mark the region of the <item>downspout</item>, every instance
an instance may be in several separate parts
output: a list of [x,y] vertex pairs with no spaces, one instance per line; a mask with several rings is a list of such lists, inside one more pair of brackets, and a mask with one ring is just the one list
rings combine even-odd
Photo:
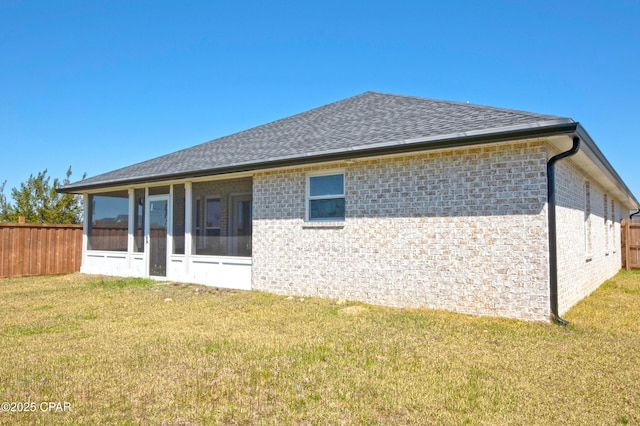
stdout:
[[629,219],[633,220],[633,217],[640,214],[640,209],[637,209],[639,210],[635,212],[631,214],[630,213]]
[[556,199],[555,180],[555,169],[554,165],[558,161],[573,155],[577,153],[580,147],[580,138],[574,135],[572,148],[553,157],[547,162],[547,178],[548,200],[548,226],[549,246],[550,288],[550,298],[551,316],[552,320],[561,325],[568,325],[568,322],[560,317],[558,311],[558,270],[557,247]]

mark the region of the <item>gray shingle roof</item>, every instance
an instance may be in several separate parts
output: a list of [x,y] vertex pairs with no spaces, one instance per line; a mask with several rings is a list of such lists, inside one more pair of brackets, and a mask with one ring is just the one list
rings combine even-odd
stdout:
[[423,150],[425,141],[440,141],[470,135],[493,134],[515,129],[526,129],[574,122],[569,118],[478,105],[383,93],[370,91],[365,93],[182,150],[67,185],[63,190],[77,190],[85,188],[181,177],[220,173],[235,168],[249,170],[286,160],[319,159],[328,154],[356,153],[382,147],[391,147],[421,142]]

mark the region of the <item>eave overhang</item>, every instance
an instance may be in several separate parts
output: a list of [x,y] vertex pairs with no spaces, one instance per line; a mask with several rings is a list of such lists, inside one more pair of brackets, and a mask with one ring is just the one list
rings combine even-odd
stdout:
[[[625,208],[630,210],[640,208],[640,204],[636,198],[612,166],[587,132],[578,122],[576,128],[573,134],[581,139],[580,150],[568,160],[573,163],[608,192],[613,195],[624,204]],[[549,142],[561,152],[568,150],[572,144],[572,139],[571,135],[566,135],[569,137],[555,138],[551,138]]]

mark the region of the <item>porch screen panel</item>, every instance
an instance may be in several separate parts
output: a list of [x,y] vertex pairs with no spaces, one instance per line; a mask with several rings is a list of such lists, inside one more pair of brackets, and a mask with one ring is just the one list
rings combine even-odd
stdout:
[[185,254],[185,186],[181,184],[179,185],[174,185],[173,190],[173,254]]
[[128,231],[128,206],[129,202],[127,190],[107,193],[89,195],[89,205],[88,250],[127,251]]
[[136,189],[134,195],[135,202],[136,204],[134,208],[134,252],[144,252],[144,224],[145,216],[144,218],[145,206],[145,189]]
[[193,246],[192,253],[198,255],[251,257],[252,221],[252,178],[242,178],[234,179],[193,183],[192,188],[193,192],[192,241]]
[[192,252],[197,255],[222,255],[226,254],[221,233],[221,224],[223,219],[221,215],[222,209],[221,191],[224,191],[224,185],[217,181],[215,182],[200,182],[192,184],[193,194],[193,222],[192,222],[193,248]]

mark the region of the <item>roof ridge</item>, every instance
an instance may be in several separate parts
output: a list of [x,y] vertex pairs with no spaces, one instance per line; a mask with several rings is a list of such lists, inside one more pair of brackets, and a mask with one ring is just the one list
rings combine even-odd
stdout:
[[538,116],[542,116],[558,118],[570,118],[573,122],[573,118],[551,114],[541,113],[511,108],[500,107],[489,105],[465,102],[461,101],[437,99],[437,98],[426,97],[411,95],[400,94],[371,90],[363,93],[370,93],[388,96],[405,98],[417,100],[428,101],[435,103],[442,104],[457,105],[477,109],[487,109],[519,114],[531,117]]
[[321,105],[284,117],[279,118],[238,131],[217,137],[195,145],[194,146],[202,145],[235,135],[250,132],[260,127],[273,125],[276,123],[281,123],[287,121],[291,121],[301,116],[317,110],[323,110],[368,95],[379,95],[391,97],[412,99],[419,101],[428,101],[434,103],[446,105],[456,105],[476,109],[488,109],[494,111],[499,111],[518,114],[522,116],[531,117],[541,117],[541,116],[558,119],[559,118],[565,119],[569,118],[573,121],[570,117],[566,117],[505,108],[479,104],[472,104],[458,101],[444,100],[432,98],[409,95],[391,93],[372,90],[368,90],[330,103]]
[[[193,148],[197,146],[203,145],[226,138],[251,132],[258,128],[273,125],[276,123],[280,123],[293,120],[296,118],[316,110],[324,109],[362,96],[368,93],[373,93],[373,91],[367,91],[332,102],[314,107],[288,116],[279,118],[263,123],[235,132],[216,137],[212,139],[197,144],[191,147],[185,148],[185,150]],[[183,151],[179,150],[178,152]],[[173,154],[171,153],[166,155]]]

